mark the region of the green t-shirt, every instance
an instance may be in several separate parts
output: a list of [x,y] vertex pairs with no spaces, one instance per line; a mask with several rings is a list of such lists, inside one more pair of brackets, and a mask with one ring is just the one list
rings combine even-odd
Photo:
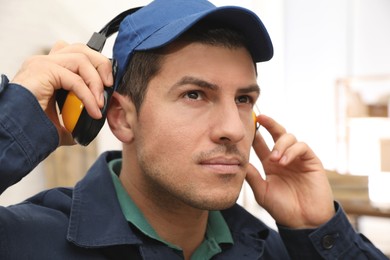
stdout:
[[[147,221],[140,210],[127,193],[118,177],[121,169],[122,159],[117,159],[112,161],[108,164],[111,172],[118,199],[123,213],[127,221],[131,223],[143,233],[151,238],[159,241],[165,244],[169,247],[182,253],[181,248],[166,241],[159,237],[159,236],[153,228]],[[196,249],[191,258],[192,260],[205,259],[209,259],[222,251],[220,245],[221,244],[233,244],[233,240],[229,229],[222,215],[219,211],[210,211],[207,226],[206,235],[204,240],[200,246]]]

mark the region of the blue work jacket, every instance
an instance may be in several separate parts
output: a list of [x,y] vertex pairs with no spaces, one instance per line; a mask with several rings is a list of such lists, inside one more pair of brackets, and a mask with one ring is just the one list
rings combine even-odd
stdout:
[[[120,151],[103,153],[80,182],[73,188],[57,188],[44,191],[19,204],[7,207],[0,207],[0,259],[154,259],[184,259],[180,255],[165,245],[146,236],[126,220],[121,210],[107,162],[122,156]],[[354,259],[388,259],[363,236],[354,232],[341,207],[336,203],[336,215],[327,223],[317,229],[303,230],[293,230],[279,226],[279,232],[274,231],[239,205],[234,206],[221,212],[232,234],[234,245],[222,246],[223,251],[212,259]],[[56,129],[41,109],[37,101],[29,91],[18,85],[9,83],[3,75],[0,90],[0,193],[26,175],[58,146],[58,135]]]

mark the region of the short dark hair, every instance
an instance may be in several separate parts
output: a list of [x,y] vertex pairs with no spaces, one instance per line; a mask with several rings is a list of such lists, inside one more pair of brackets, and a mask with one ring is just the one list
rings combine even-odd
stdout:
[[[165,52],[173,43],[161,48],[144,51],[138,51],[134,53],[129,63],[125,73],[118,87],[118,92],[123,95],[129,96],[135,105],[137,112],[139,111],[147,91],[147,87],[151,79],[160,71]],[[241,32],[238,31],[233,28],[209,21],[201,21],[195,25],[173,42],[195,42],[215,46],[219,46],[233,49],[235,48],[244,47],[248,49],[247,46],[246,39]]]

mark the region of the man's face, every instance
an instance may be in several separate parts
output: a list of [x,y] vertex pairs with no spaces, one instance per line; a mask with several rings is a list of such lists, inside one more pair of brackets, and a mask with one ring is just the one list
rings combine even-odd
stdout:
[[149,83],[147,92],[139,113],[137,124],[133,127],[135,139],[133,146],[137,155],[137,166],[141,180],[139,185],[154,198],[175,205],[186,205],[200,209],[216,210],[229,207],[236,201],[245,177],[249,158],[249,153],[255,131],[252,116],[252,107],[259,94],[254,65],[250,55],[245,48],[230,49],[197,43],[176,45],[163,60],[161,70]]

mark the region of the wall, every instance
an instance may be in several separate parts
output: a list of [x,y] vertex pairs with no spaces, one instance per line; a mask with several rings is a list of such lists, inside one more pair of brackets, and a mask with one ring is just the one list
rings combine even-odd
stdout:
[[338,159],[335,150],[335,93],[334,88],[336,80],[341,77],[373,74],[390,73],[390,35],[388,31],[390,24],[390,2],[386,0],[343,0],[313,1],[298,0],[294,1],[285,1],[285,31],[284,53],[285,77],[284,94],[285,100],[280,100],[281,108],[285,111],[283,118],[290,131],[294,133],[300,138],[308,142],[322,159],[325,166],[330,169],[334,168]]
[[351,19],[353,22],[353,28],[351,31],[351,37],[350,62],[351,66],[350,71],[352,75],[361,75],[390,73],[390,47],[389,49],[390,37],[389,29],[390,23],[390,18],[389,14],[390,10],[390,1],[386,0],[360,0],[354,2],[350,0],[353,4],[353,11]]

